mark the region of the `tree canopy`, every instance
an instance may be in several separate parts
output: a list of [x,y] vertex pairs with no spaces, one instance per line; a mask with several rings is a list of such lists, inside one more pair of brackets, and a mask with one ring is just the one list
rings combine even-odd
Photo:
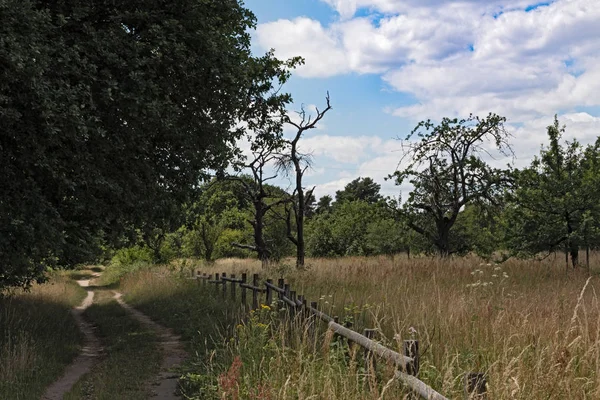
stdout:
[[512,205],[507,211],[506,218],[507,239],[510,247],[517,253],[523,253],[529,255],[541,252],[551,252],[557,249],[565,249],[570,256],[573,267],[579,264],[579,250],[582,245],[589,245],[593,232],[592,228],[598,221],[598,195],[600,195],[600,176],[597,169],[599,157],[598,143],[585,148],[576,140],[560,143],[565,130],[555,116],[554,123],[547,128],[549,145],[541,149],[539,157],[534,158],[530,166],[516,172],[516,187],[511,197]]
[[257,129],[276,123],[268,116],[281,112],[290,99],[275,86],[288,80],[289,70],[301,60],[279,61],[270,52],[259,58],[251,55],[249,30],[255,26],[255,16],[235,0],[183,0],[175,2],[157,2],[149,0],[82,2],[78,1],[0,0],[0,168],[3,172],[0,178],[0,285],[26,285],[52,263],[72,264],[93,258],[99,241],[115,239],[126,229],[156,215],[156,208],[174,198],[182,200],[190,195],[209,169],[223,169],[236,151],[235,142],[243,133],[241,126]]
[[375,203],[383,199],[380,193],[381,185],[373,181],[373,179],[369,177],[364,177],[366,178],[359,177],[346,185],[343,190],[336,191],[335,202],[340,203],[347,201],[358,201],[356,200],[364,201],[370,204]]
[[[508,141],[509,136],[504,127],[505,118],[490,113],[486,118],[471,116],[465,119],[445,118],[437,125],[428,120],[419,123],[413,131],[405,138],[405,159],[408,163],[407,167],[393,174],[397,184],[401,185],[407,180],[414,187],[404,205],[404,214],[410,227],[433,244],[443,257],[462,249],[451,247],[451,231],[462,209],[469,204],[480,201],[494,201],[502,190],[506,183],[506,171],[491,167],[481,156],[490,153],[486,146],[491,142],[502,155],[512,153]],[[414,135],[419,140],[413,141]]]

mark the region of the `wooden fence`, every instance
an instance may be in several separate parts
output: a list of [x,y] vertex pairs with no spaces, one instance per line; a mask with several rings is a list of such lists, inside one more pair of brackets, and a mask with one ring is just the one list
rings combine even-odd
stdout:
[[[228,285],[231,298],[236,301],[238,288],[240,292],[239,299],[247,308],[258,309],[263,295],[265,305],[272,305],[274,297],[291,312],[311,318],[316,318],[328,324],[328,329],[365,349],[365,360],[367,369],[375,367],[374,355],[398,367],[395,377],[407,387],[424,399],[433,400],[449,400],[416,377],[419,371],[419,345],[417,340],[404,340],[403,355],[382,345],[374,340],[376,329],[365,329],[362,334],[352,330],[349,324],[345,326],[338,323],[338,318],[330,316],[319,310],[317,302],[310,302],[302,295],[296,293],[284,279],[279,279],[276,285],[272,279],[266,279],[261,285],[259,275],[253,273],[251,283],[244,272],[239,279],[234,273],[229,276],[225,273],[210,275],[197,271],[192,278],[198,280],[204,287],[212,283],[215,287],[215,293],[226,298],[228,294]],[[485,375],[481,373],[467,373],[464,380],[465,399],[485,399],[487,387]],[[251,300],[248,299],[248,293],[251,293]]]

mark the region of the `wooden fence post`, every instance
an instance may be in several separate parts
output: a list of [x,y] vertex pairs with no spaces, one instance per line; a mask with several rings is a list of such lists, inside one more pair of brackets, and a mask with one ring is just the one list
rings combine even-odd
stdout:
[[[245,311],[247,311],[247,305],[246,292],[246,288],[242,286],[241,287],[241,302],[243,303]],[[246,284],[247,282],[247,275],[246,273],[242,273],[241,282],[242,284]]]
[[[227,282],[224,280],[222,280],[222,296],[224,300],[226,298],[227,286]],[[222,273],[222,278],[226,278],[226,273]]]
[[419,348],[419,344],[417,340],[404,340],[403,345],[404,355],[413,359],[414,360],[406,365],[407,369],[407,374],[417,376],[419,372],[420,364]]
[[309,311],[307,306],[308,304],[308,302],[305,296],[303,296],[302,299],[302,307],[301,305],[304,315],[305,318],[308,322],[310,315],[310,311]]
[[465,399],[485,399],[487,391],[487,382],[484,373],[476,373],[470,372],[465,375]]
[[[266,286],[266,305],[271,306],[273,302],[273,298],[272,289],[268,286]],[[272,279],[267,279],[266,282],[270,284],[272,284]]]
[[215,294],[218,294],[219,292],[219,282],[220,278],[219,273],[215,273]]
[[[236,301],[236,286],[237,282],[233,281],[231,283],[231,294],[232,300]],[[235,274],[231,274],[231,279],[235,279],[236,275]]]
[[[253,309],[257,309],[259,307],[258,302],[258,293],[257,291],[253,289],[252,292],[253,297],[252,302],[252,307]],[[257,274],[253,274],[253,285],[254,287],[258,287],[259,275]]]
[[[284,288],[285,281],[284,278],[279,278],[278,281],[278,287],[282,289]],[[278,299],[281,300],[282,300],[283,297],[283,293],[279,292],[278,293]]]

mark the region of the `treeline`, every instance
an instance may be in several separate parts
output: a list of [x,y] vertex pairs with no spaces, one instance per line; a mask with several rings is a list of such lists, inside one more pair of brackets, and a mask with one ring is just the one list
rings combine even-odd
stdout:
[[[510,135],[504,130],[504,118],[491,114],[484,118],[444,119],[438,124],[423,120],[403,141],[403,168],[389,175],[399,186],[409,183],[413,190],[403,199],[383,199],[371,179],[358,179],[332,199],[317,199],[303,180],[311,159],[300,151],[302,138],[331,110],[328,94],[323,108],[290,116],[291,95],[281,90],[302,59],[277,60],[273,51],[257,56],[252,55],[250,30],[256,26],[256,17],[238,1],[206,0],[107,2],[0,0],[0,101],[0,290],[44,280],[46,269],[96,261],[120,248],[119,257],[128,261],[140,255],[159,261],[180,256],[200,256],[208,260],[229,256],[256,256],[265,263],[293,254],[298,268],[303,268],[305,255],[393,254],[403,251],[435,253],[445,256],[473,251],[483,254],[531,255],[563,249],[577,266],[579,249],[598,244],[598,143],[586,147],[562,140],[563,129],[557,121],[548,128],[549,143],[527,169],[491,167],[488,155],[510,156]],[[285,191],[270,184],[280,173],[289,176],[293,187]],[[251,142],[251,157],[243,158],[237,143],[245,137]],[[284,138],[284,125],[295,133]]]
[[[510,137],[502,128],[503,119],[493,115],[485,119],[447,120],[436,126],[431,125],[433,135],[421,134],[421,141],[411,141],[411,166],[390,176],[400,184],[409,176],[413,188],[405,201],[380,195],[380,186],[370,177],[358,177],[333,197],[324,196],[317,200],[312,194],[305,204],[305,249],[307,256],[332,257],[357,255],[436,254],[443,256],[472,253],[499,261],[512,256],[539,257],[559,251],[567,255],[572,266],[578,266],[580,250],[597,249],[600,245],[600,140],[584,147],[575,140],[564,141],[565,127],[556,119],[547,129],[548,143],[526,168],[491,168],[477,150],[491,144],[478,134],[497,128],[503,140]],[[263,228],[260,239],[256,235],[256,208],[252,205],[257,182],[250,174],[213,180],[201,187],[201,193],[194,202],[182,208],[185,221],[177,230],[165,233],[146,243],[155,249],[156,259],[164,262],[175,257],[201,257],[208,260],[224,257],[257,257],[257,239],[265,246],[264,262],[275,261],[295,254],[296,242],[288,237],[295,229],[290,205],[298,201],[294,194],[267,183],[262,185],[264,214],[261,223]],[[426,144],[427,163],[425,167],[415,168],[415,150]],[[437,146],[437,140],[449,145],[450,156]]]

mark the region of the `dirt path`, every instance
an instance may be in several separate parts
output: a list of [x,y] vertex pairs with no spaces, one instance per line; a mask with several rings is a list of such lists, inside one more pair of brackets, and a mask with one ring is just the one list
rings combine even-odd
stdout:
[[158,376],[156,382],[152,382],[157,386],[153,391],[153,398],[168,400],[173,399],[179,399],[180,397],[176,395],[178,384],[177,380],[178,375],[172,372],[172,369],[182,364],[187,355],[181,342],[179,336],[175,335],[172,330],[156,323],[147,316],[124,302],[122,298],[122,294],[115,291],[115,298],[123,308],[130,312],[132,316],[142,324],[154,330],[159,338],[163,354],[163,358],[161,364],[161,371]]
[[[48,387],[42,399],[45,400],[60,400],[84,374],[88,373],[97,362],[102,351],[100,342],[94,333],[92,325],[85,321],[82,316],[83,312],[92,304],[94,296],[94,292],[88,288],[91,280],[87,280],[79,280],[77,283],[88,290],[87,296],[83,301],[81,305],[73,309],[72,313],[81,331],[84,335],[84,345],[79,356],[69,365],[60,379]],[[95,278],[100,274],[94,274]]]

